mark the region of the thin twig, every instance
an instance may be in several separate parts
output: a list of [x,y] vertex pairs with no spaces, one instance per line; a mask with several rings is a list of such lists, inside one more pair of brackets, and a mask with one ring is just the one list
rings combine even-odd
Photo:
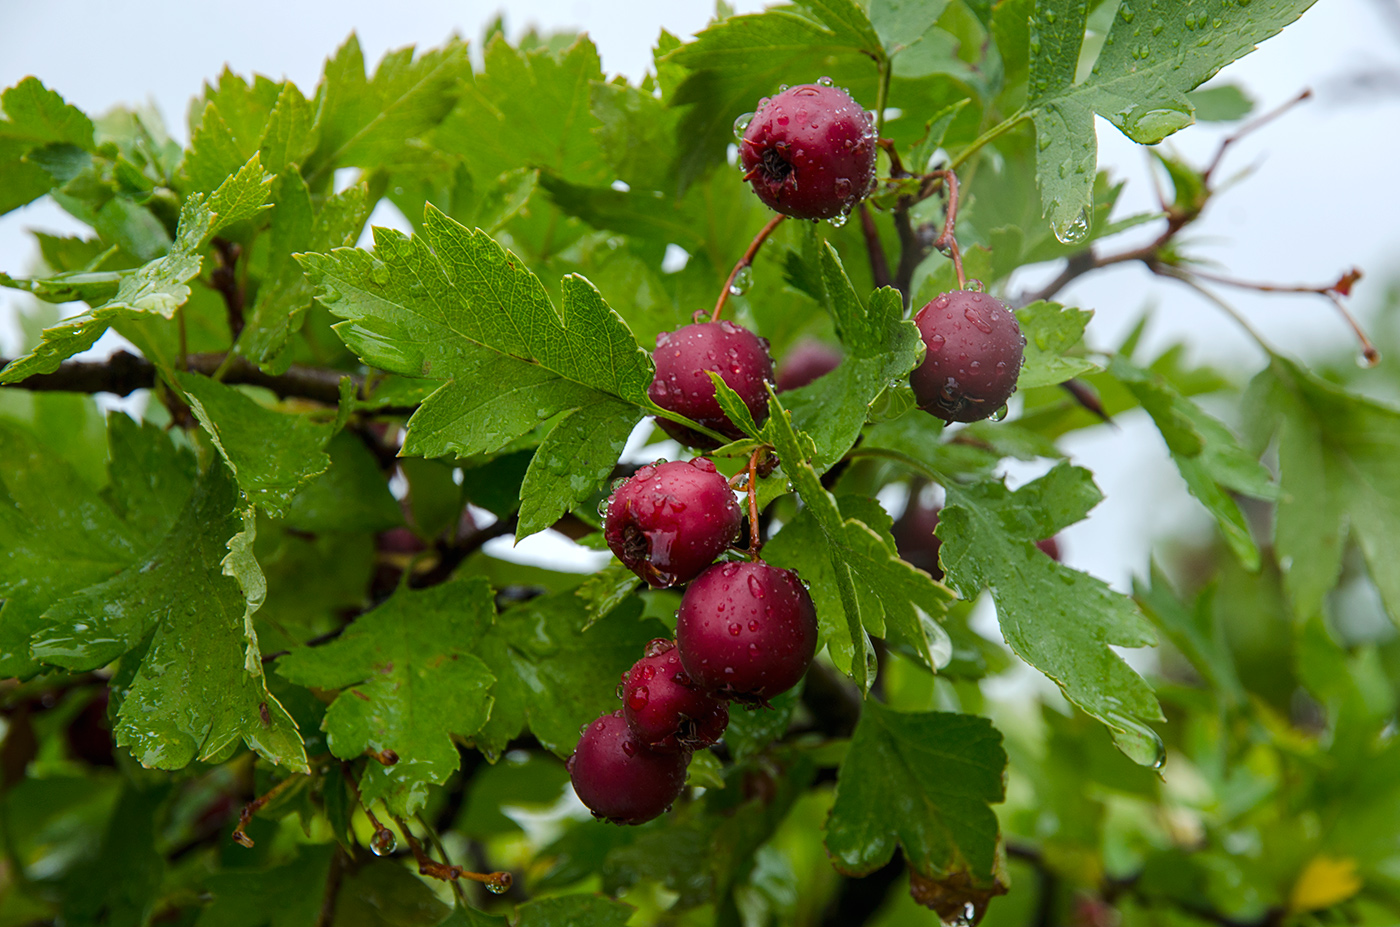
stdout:
[[254,815],[288,788],[292,783],[302,780],[306,777],[300,774],[293,774],[274,786],[262,795],[245,805],[240,814],[238,823],[231,836],[233,841],[246,848],[251,848],[255,846],[254,840],[245,832],[251,822]]
[[758,251],[766,239],[787,216],[778,213],[761,229],[732,270],[722,289],[710,317],[710,321],[718,321],[736,279],[745,268],[750,267]]
[[463,866],[437,862],[431,859],[401,817],[395,816],[394,820],[403,834],[418,865],[420,874],[456,884],[457,880],[464,879],[481,883],[494,894],[500,894],[509,890],[513,883],[513,875],[507,871],[497,871],[489,873],[479,873],[467,870]]
[[959,288],[965,288],[966,281],[959,248],[954,232],[959,203],[959,184],[955,173],[951,169],[932,172],[929,176],[937,175],[941,177],[948,194],[944,226],[941,234],[933,243],[934,248],[947,251],[953,263]]
[[1201,175],[1207,187],[1214,172],[1218,167],[1230,146],[1276,119],[1294,107],[1312,96],[1311,88],[1304,90],[1275,109],[1251,121],[1223,140],[1210,164]]
[[749,546],[748,555],[751,561],[758,561],[762,544],[759,524],[757,499],[758,483],[758,460],[766,451],[766,447],[758,447],[751,453],[747,468],[747,501],[749,517]]
[[891,286],[893,282],[890,272],[887,258],[873,218],[865,202],[862,202],[859,207],[861,226],[869,257],[873,281],[876,288]]

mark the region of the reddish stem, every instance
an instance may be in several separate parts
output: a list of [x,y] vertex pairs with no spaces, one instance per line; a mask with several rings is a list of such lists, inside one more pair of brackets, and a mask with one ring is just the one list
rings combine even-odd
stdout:
[[459,865],[443,863],[431,859],[420,843],[414,836],[404,820],[396,816],[395,820],[409,844],[410,849],[418,865],[420,874],[446,881],[453,882],[462,879],[483,883],[492,894],[500,894],[509,890],[513,883],[512,873],[505,871],[498,871],[490,873],[479,873],[467,870]]
[[937,176],[941,177],[948,193],[948,199],[943,230],[939,237],[933,242],[933,247],[947,251],[953,263],[959,288],[965,288],[966,280],[959,247],[954,234],[954,229],[959,202],[959,184],[955,173],[951,170],[938,170],[930,173],[929,177]]
[[755,449],[751,454],[747,468],[747,498],[749,517],[749,528],[750,542],[748,554],[751,561],[758,561],[761,544],[759,525],[757,497],[757,490],[758,478],[757,474],[759,457],[766,451],[761,447]]
[[787,216],[779,214],[773,217],[758,233],[734,267],[724,285],[714,308],[711,314],[710,321],[718,321],[725,304],[730,294],[731,287],[738,276],[743,270],[751,265],[757,253],[766,239]]
[[261,796],[257,797],[245,806],[240,813],[239,820],[231,836],[234,841],[245,848],[251,848],[255,846],[254,840],[246,834],[246,830],[255,814],[285,790],[292,783],[303,777],[294,774],[271,788]]

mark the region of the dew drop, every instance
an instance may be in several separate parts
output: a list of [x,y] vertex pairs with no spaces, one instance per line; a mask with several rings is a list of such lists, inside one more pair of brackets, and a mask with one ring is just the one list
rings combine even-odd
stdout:
[[623,740],[620,746],[624,754],[629,757],[635,756],[637,749],[637,745],[630,738]]
[[928,353],[937,353],[944,347],[946,340],[943,335],[936,333],[929,338],[926,344]]
[[849,218],[849,213],[845,212],[841,212],[831,217],[827,220],[830,225],[835,228],[841,228],[846,224]]
[[742,625],[738,622],[733,622],[728,625],[728,630],[731,636],[739,636],[742,631]]
[[753,275],[751,267],[746,266],[739,270],[729,288],[730,294],[734,296],[742,296],[750,290],[753,284]]
[[825,87],[831,87],[835,85],[833,79],[828,76],[822,76],[815,82],[819,85]]
[[397,843],[393,832],[387,829],[379,829],[372,837],[370,843],[370,849],[377,856],[383,857],[391,854],[397,849]]
[[1004,404],[994,411],[990,417],[991,420],[997,422],[1003,421],[1007,417],[1008,411],[1008,406]]
[[756,598],[761,598],[765,595],[762,585],[757,576],[750,574],[747,579],[748,586],[751,594]]
[[1054,236],[1063,244],[1074,244],[1084,240],[1087,236],[1089,231],[1089,214],[1086,206],[1072,221],[1056,223],[1053,227]]
[[755,116],[754,112],[746,112],[735,119],[733,126],[733,131],[735,138],[742,141],[746,131]]

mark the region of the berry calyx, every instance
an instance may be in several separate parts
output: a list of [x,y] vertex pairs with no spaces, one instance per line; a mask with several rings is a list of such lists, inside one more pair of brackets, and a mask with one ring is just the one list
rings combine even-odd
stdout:
[[694,684],[683,669],[675,643],[665,639],[655,639],[647,646],[646,653],[623,677],[622,690],[623,714],[632,732],[648,748],[658,752],[676,752],[683,749],[695,750],[712,745],[723,735],[729,720],[727,705]]
[[848,214],[874,185],[877,148],[875,128],[871,116],[856,103],[847,91],[822,82],[792,87],[762,101],[744,131],[739,147],[741,165],[758,198],[777,212],[801,219],[827,219]]
[[698,576],[687,589],[677,614],[677,644],[682,665],[693,682],[718,696],[761,703],[793,687],[803,676],[816,653],[818,628],[813,601],[795,573],[759,561],[716,564]]
[[681,793],[690,756],[688,752],[660,753],[646,749],[630,730],[619,710],[598,719],[587,727],[567,765],[575,792],[595,816],[620,824],[641,824],[662,814]]
[[1023,359],[1025,339],[1013,314],[996,298],[976,291],[956,290],[938,296],[922,308],[914,319],[926,347],[925,359],[910,373],[910,382],[919,407],[949,422],[972,422],[988,418],[1001,409],[1015,390]]
[[[767,341],[744,328],[728,321],[694,323],[674,331],[659,333],[654,358],[656,373],[647,395],[660,407],[680,414],[735,440],[744,435],[721,411],[708,371],[714,371],[743,401],[757,424],[766,421],[768,411],[765,383],[773,380],[773,368]],[[719,446],[713,439],[669,420],[658,418],[657,423],[673,438],[689,446],[709,449]]]
[[653,587],[662,588],[693,579],[739,537],[742,514],[726,479],[707,458],[698,458],[682,462],[663,462],[644,466],[614,491],[608,502],[604,524],[604,537],[610,549],[625,565]]
[[843,357],[840,351],[814,339],[802,339],[785,357],[779,368],[776,385],[777,393],[800,388],[836,369]]

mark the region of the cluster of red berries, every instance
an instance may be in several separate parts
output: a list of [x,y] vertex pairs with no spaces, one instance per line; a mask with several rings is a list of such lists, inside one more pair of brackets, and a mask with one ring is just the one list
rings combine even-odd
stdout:
[[714,561],[739,538],[742,516],[729,483],[707,458],[661,463],[645,466],[615,490],[608,502],[604,526],[605,540],[622,562],[655,588],[688,583],[678,611],[676,640],[653,640],[640,660],[623,677],[619,693],[624,707],[588,725],[568,766],[577,796],[599,817],[623,824],[641,823],[662,813],[679,796],[692,752],[717,743],[728,725],[730,699],[757,706],[797,684],[811,663],[818,643],[814,603],[794,572],[760,562]]
[[[794,572],[752,560],[715,562],[739,538],[743,517],[728,482],[705,457],[691,461],[648,464],[615,490],[607,503],[604,532],[610,550],[653,588],[687,584],[677,615],[676,641],[655,640],[625,675],[619,693],[624,706],[587,726],[568,765],[575,791],[596,816],[627,825],[659,816],[680,795],[692,751],[716,744],[728,725],[730,699],[757,706],[797,684],[817,650],[817,624],[813,602]],[[844,91],[824,79],[762,100],[755,115],[741,119],[740,163],[757,196],[775,210],[796,218],[838,220],[874,190],[877,142],[873,119]],[[925,359],[909,378],[920,407],[948,421],[974,421],[994,415],[1014,391],[1025,343],[1013,314],[988,294],[960,290],[938,296],[914,317],[926,347]],[[709,373],[715,373],[740,397],[757,425],[768,416],[767,386],[775,377],[767,341],[733,322],[715,320],[658,335],[649,397],[656,405],[704,427],[708,433],[662,418],[657,422],[672,438],[705,451],[744,435],[720,408]],[[837,367],[841,355],[813,344],[793,351],[778,387],[798,388]]]

